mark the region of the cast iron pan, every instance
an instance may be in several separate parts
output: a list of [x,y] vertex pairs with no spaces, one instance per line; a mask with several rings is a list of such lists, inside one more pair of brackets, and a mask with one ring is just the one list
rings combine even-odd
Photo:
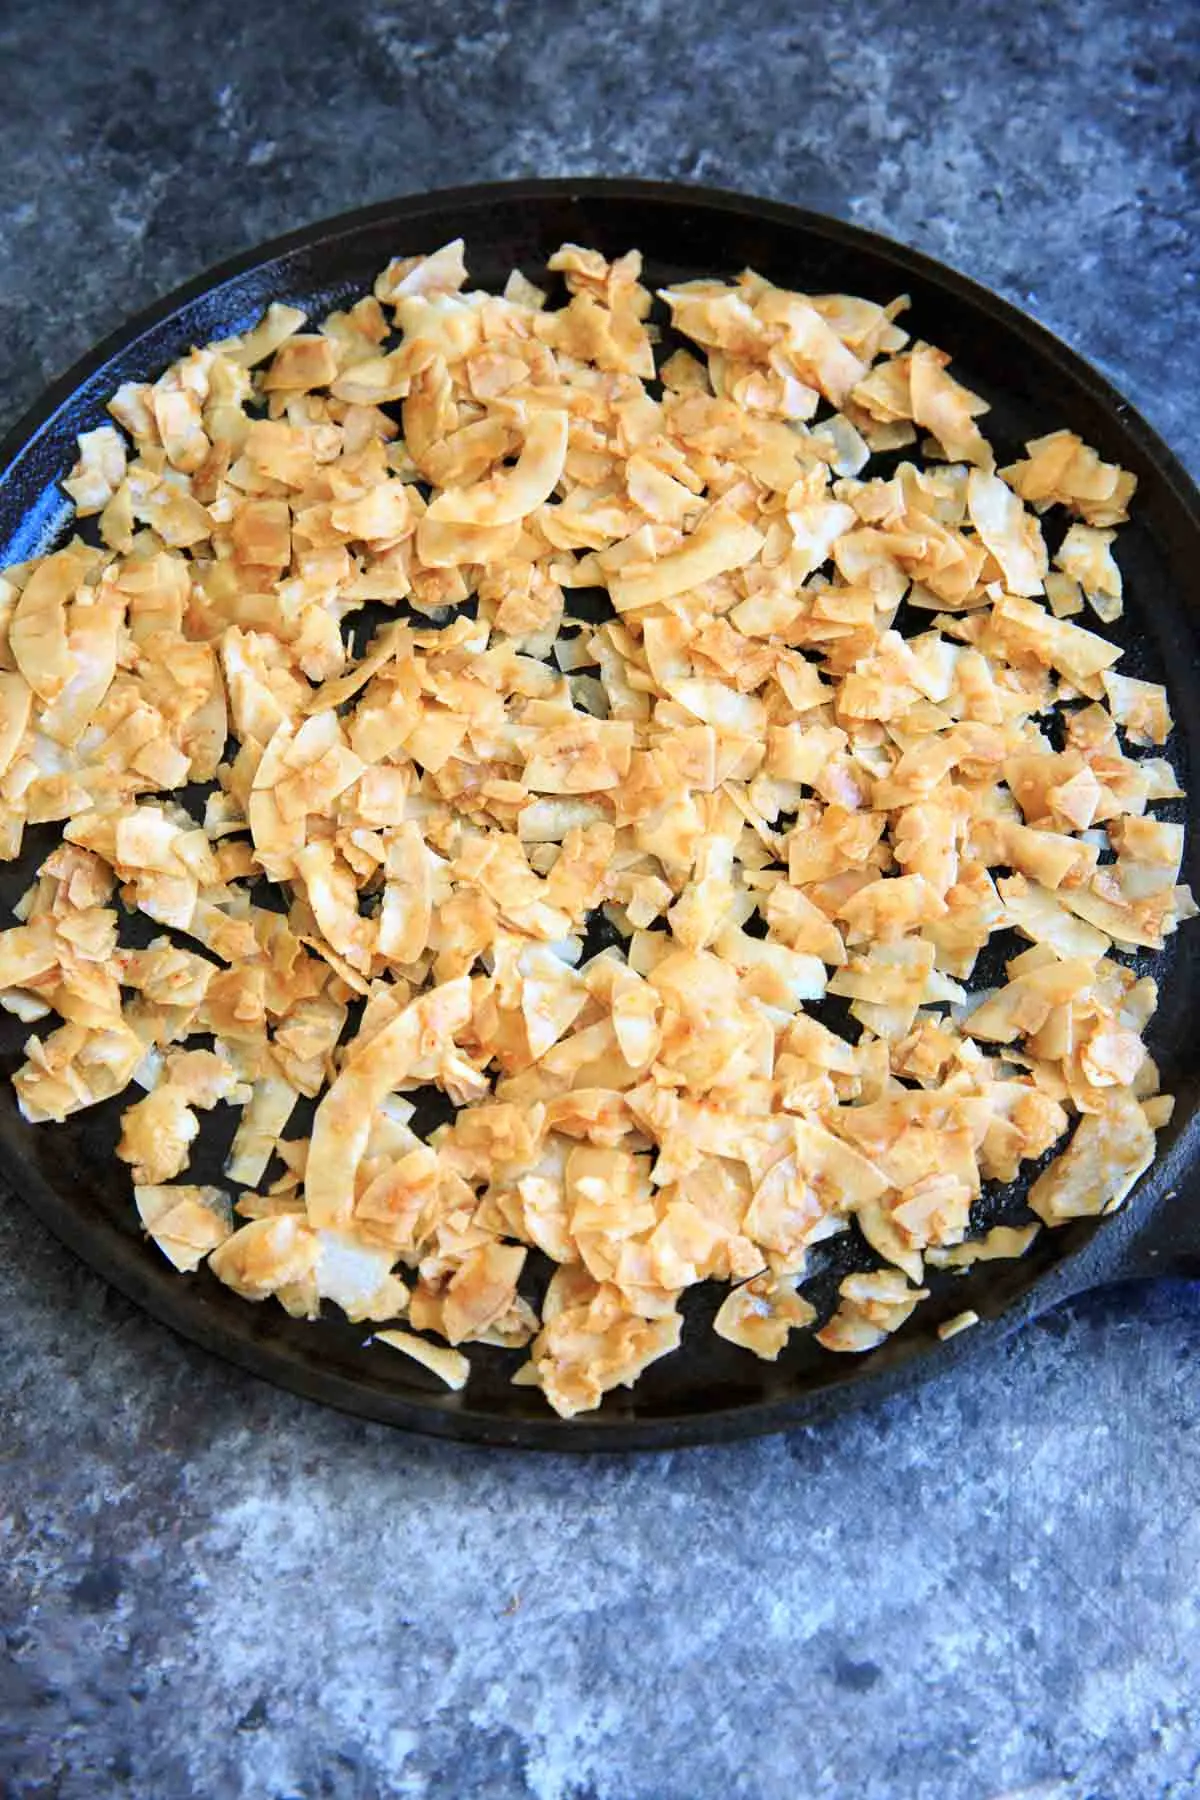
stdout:
[[[461,234],[475,283],[499,286],[515,265],[533,277],[564,239],[615,254],[635,245],[645,252],[649,285],[752,266],[781,283],[810,291],[846,291],[884,301],[906,291],[914,302],[906,324],[953,354],[956,373],[994,405],[986,426],[1004,464],[1028,437],[1066,424],[1139,477],[1134,520],[1119,537],[1128,611],[1114,633],[1128,649],[1123,669],[1168,682],[1177,729],[1169,748],[1190,797],[1165,815],[1186,818],[1191,882],[1200,845],[1200,768],[1190,769],[1200,724],[1200,497],[1173,456],[1106,381],[1039,326],[966,278],[885,239],[817,214],[725,193],[644,182],[577,180],[474,187],[385,203],[289,235],[200,276],[112,336],[50,390],[0,447],[0,567],[47,549],[70,516],[56,484],[75,457],[75,435],[104,421],[104,402],[123,379],[149,380],[191,346],[246,328],[271,299],[299,303],[316,315],[364,291],[391,255],[428,251]],[[127,1167],[114,1159],[120,1100],[52,1128],[22,1122],[8,1080],[0,1081],[0,1168],[56,1235],[130,1298],[181,1334],[290,1390],[366,1417],[427,1433],[496,1445],[581,1450],[661,1447],[775,1431],[882,1394],[969,1356],[986,1354],[1002,1334],[1083,1288],[1137,1275],[1200,1275],[1200,1224],[1190,1186],[1200,1128],[1200,1057],[1196,1049],[1200,925],[1182,930],[1163,955],[1142,961],[1159,977],[1162,998],[1149,1040],[1178,1106],[1155,1165],[1117,1216],[1040,1234],[1026,1258],[932,1279],[933,1295],[902,1332],[865,1357],[833,1356],[798,1334],[775,1366],[725,1344],[707,1329],[718,1297],[700,1289],[687,1296],[684,1347],[587,1417],[559,1422],[536,1392],[508,1384],[515,1357],[474,1347],[472,1380],[458,1395],[339,1317],[295,1323],[274,1304],[248,1305],[207,1275],[178,1276],[138,1229]],[[863,1254],[855,1232],[823,1248],[828,1263],[807,1291],[822,1310],[832,1309],[838,1280]],[[0,870],[0,903],[9,908],[56,835],[51,827],[31,834],[20,864]],[[988,1193],[974,1218],[977,1227],[1027,1218],[1019,1189]],[[216,1179],[234,1121],[217,1111],[194,1180]],[[26,1030],[7,1017],[0,1033],[0,1074],[16,1068]],[[967,1306],[980,1313],[981,1325],[942,1345],[935,1326]]]

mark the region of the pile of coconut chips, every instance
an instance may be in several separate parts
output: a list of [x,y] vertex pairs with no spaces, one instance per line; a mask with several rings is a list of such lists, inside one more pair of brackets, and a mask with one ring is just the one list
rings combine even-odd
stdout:
[[[14,1084],[26,1119],[51,1122],[130,1090],[119,1145],[144,1227],[172,1263],[309,1318],[328,1300],[393,1345],[460,1387],[471,1342],[519,1351],[514,1375],[570,1417],[679,1346],[681,1294],[704,1280],[730,1284],[714,1329],[766,1360],[818,1319],[802,1292],[812,1245],[857,1226],[880,1266],[848,1277],[817,1338],[830,1351],[870,1350],[925,1298],[924,1271],[1025,1250],[1039,1225],[971,1234],[971,1202],[1061,1144],[1027,1198],[1047,1227],[1117,1206],[1149,1162],[1171,1107],[1142,1039],[1157,993],[1122,957],[1157,948],[1196,907],[1179,880],[1183,830],[1149,810],[1181,793],[1162,747],[1172,726],[1163,688],[1116,673],[1119,650],[1082,622],[1119,616],[1123,582],[1111,548],[1136,480],[1060,429],[1000,471],[978,421],[988,408],[896,322],[906,305],[786,291],[750,272],[664,292],[679,349],[663,357],[636,251],[615,260],[567,244],[549,262],[570,297],[559,306],[517,272],[499,295],[467,290],[462,243],[389,265],[370,295],[307,332],[302,312],[276,304],[248,334],[194,350],[152,385],[123,385],[65,484],[91,536],[0,576],[0,855],[18,857],[26,824],[61,822],[62,837],[0,936],[0,1002],[23,1021],[61,1021],[30,1039]],[[224,1189],[185,1182],[203,1112],[240,1107]],[[1027,943],[991,990],[967,986],[988,938],[1014,928]],[[432,1083],[459,1110],[424,1140],[405,1095]],[[147,948],[122,948],[118,900],[162,928]],[[527,1259],[533,1249],[555,1267],[535,1311]],[[187,783],[211,784],[201,818],[172,796]],[[584,934],[601,914],[611,947],[584,957]],[[1051,560],[1039,520],[1070,519]]]

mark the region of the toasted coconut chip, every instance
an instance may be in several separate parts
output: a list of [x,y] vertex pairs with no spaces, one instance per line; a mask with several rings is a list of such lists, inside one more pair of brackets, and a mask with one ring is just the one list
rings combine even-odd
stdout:
[[648,1319],[627,1311],[623,1297],[612,1284],[598,1284],[584,1274],[583,1298],[551,1313],[548,1297],[543,1326],[530,1351],[534,1378],[559,1416],[568,1418],[597,1405],[605,1392],[618,1385],[631,1386],[649,1363],[679,1347],[681,1320],[674,1311]]
[[167,1061],[164,1079],[122,1115],[122,1129],[116,1155],[134,1165],[134,1183],[153,1185],[169,1181],[186,1169],[192,1145],[201,1130],[195,1109],[207,1109],[223,1100],[248,1097],[231,1062],[208,1052],[184,1052]]
[[904,1323],[919,1302],[928,1297],[928,1290],[911,1287],[902,1273],[885,1271],[876,1274],[848,1276],[840,1286],[841,1303],[833,1317],[815,1336],[826,1349],[846,1353],[861,1353],[874,1348]]
[[[968,483],[968,502],[972,524],[1001,569],[1006,589],[1016,595],[1035,595],[1041,593],[1048,564],[1046,550],[1036,521],[1026,514],[1020,501],[998,476],[977,468],[971,471]],[[1077,572],[1061,564],[1071,574]]]
[[261,1179],[298,1099],[297,1089],[277,1076],[261,1075],[255,1080],[253,1095],[243,1114],[236,1131],[225,1171],[231,1180],[250,1187],[256,1186]]
[[951,460],[968,462],[986,470],[992,470],[994,459],[991,450],[974,423],[974,417],[989,410],[986,404],[946,373],[949,356],[927,345],[917,344],[909,355],[909,372],[912,418],[931,432]]
[[410,820],[398,826],[387,847],[386,864],[387,877],[380,914],[376,947],[378,954],[399,963],[414,964],[428,944],[432,920],[433,871],[419,826]]
[[467,1357],[459,1351],[434,1343],[407,1331],[391,1329],[375,1333],[371,1341],[383,1343],[415,1360],[455,1391],[461,1390],[468,1380],[471,1365]]
[[255,1220],[239,1228],[211,1253],[208,1265],[222,1282],[247,1299],[260,1301],[284,1288],[302,1283],[314,1270],[320,1253],[320,1238],[292,1213]]
[[635,561],[608,580],[609,592],[619,613],[637,610],[666,600],[750,563],[763,545],[763,535],[731,511],[716,507],[678,548],[646,567]]
[[1003,641],[1019,653],[1023,652],[1056,669],[1077,685],[1085,684],[1118,660],[1121,651],[1103,639],[1067,621],[1050,617],[1031,601],[1005,594],[994,606],[991,617],[992,627],[998,629]]
[[536,415],[529,427],[518,461],[512,470],[464,490],[449,489],[431,503],[427,516],[434,521],[464,525],[495,527],[518,523],[552,495],[562,473],[567,444],[567,413],[549,409]]
[[744,1222],[745,1234],[765,1248],[788,1256],[816,1238],[826,1235],[830,1214],[845,1213],[885,1192],[888,1178],[868,1160],[815,1122],[796,1118],[791,1123],[791,1147],[769,1169],[754,1194]]
[[1043,585],[1054,617],[1067,618],[1082,612],[1085,604],[1081,587],[1072,577],[1056,570],[1050,570],[1043,578]]
[[274,354],[304,323],[306,316],[302,310],[273,301],[255,327],[243,336],[220,341],[212,347],[230,361],[244,368],[252,368]]
[[481,1337],[514,1307],[516,1286],[526,1255],[524,1248],[493,1242],[472,1249],[448,1282],[442,1308],[442,1330],[451,1344]]
[[1033,943],[1050,945],[1060,957],[1096,959],[1103,956],[1111,946],[1109,937],[1071,914],[1054,893],[1019,876],[1001,880],[998,886],[1009,922]]
[[51,739],[69,748],[77,744],[103,702],[116,672],[121,630],[124,620],[124,605],[112,600],[97,599],[88,604],[78,603],[70,610],[69,651],[75,671],[53,702],[44,708],[39,728]]
[[387,1095],[407,1082],[420,1062],[433,1060],[438,1071],[446,1071],[454,1034],[466,1026],[471,1016],[470,983],[462,976],[407,1006],[350,1057],[320,1103],[315,1117],[306,1175],[308,1215],[313,1225],[333,1227],[347,1223],[353,1212],[355,1174],[365,1151],[375,1110]]
[[1113,526],[1127,518],[1128,503],[1136,489],[1136,477],[1106,462],[1071,431],[1058,431],[1026,444],[1027,457],[1003,472],[1015,489],[1039,511],[1056,502],[1079,514],[1092,526]]
[[1165,742],[1173,726],[1165,689],[1160,685],[1122,676],[1111,670],[1105,670],[1101,677],[1113,717],[1126,731],[1132,742],[1141,745],[1160,745]]
[[33,700],[32,690],[23,675],[15,672],[0,672],[0,775],[4,774],[11,765],[24,738],[29,721]]
[[76,673],[68,632],[68,605],[76,594],[94,560],[94,554],[78,545],[45,557],[34,569],[20,592],[8,622],[8,646],[23,676],[39,699],[48,702],[55,700]]
[[794,1283],[788,1278],[758,1276],[731,1291],[718,1310],[712,1326],[717,1335],[752,1352],[763,1360],[774,1361],[785,1346],[791,1330],[811,1325],[816,1316],[813,1307],[794,1292]]
[[962,1332],[980,1323],[980,1315],[972,1309],[965,1309],[939,1325],[937,1329],[939,1338],[946,1341],[958,1335]]
[[354,1324],[369,1319],[385,1320],[401,1315],[408,1307],[408,1290],[404,1283],[390,1273],[395,1253],[390,1247],[366,1243],[352,1231],[322,1231],[318,1233],[318,1253],[311,1275],[316,1300],[332,1300]]
[[22,1116],[32,1123],[63,1119],[71,1114],[122,1092],[128,1085],[144,1055],[145,1044],[127,1024],[115,1022],[92,1026],[69,1022],[43,1039],[32,1038],[25,1043],[26,1062],[16,1071],[13,1082]]
[[1116,533],[1077,523],[1070,528],[1055,555],[1056,564],[1064,573],[1078,582],[1085,597],[1103,621],[1112,623],[1123,611],[1121,574],[1109,550]]
[[351,869],[327,842],[305,844],[295,855],[296,869],[303,880],[309,904],[319,927],[330,946],[354,969],[369,970],[376,937],[369,920],[359,913],[355,880]]
[[233,1232],[232,1211],[228,1194],[216,1187],[175,1185],[171,1186],[134,1186],[134,1198],[144,1227],[174,1266],[182,1272],[194,1271],[206,1255],[224,1242]]
[[61,951],[51,922],[45,919],[0,932],[0,987],[6,990],[23,987],[58,967]]
[[1034,1184],[1027,1199],[1032,1210],[1048,1225],[1055,1226],[1074,1218],[1110,1211],[1120,1204],[1154,1157],[1155,1133],[1147,1122],[1142,1107],[1132,1093],[1118,1088],[1107,1097],[1103,1110],[1082,1116],[1069,1145]]
[[126,446],[119,433],[112,426],[102,426],[90,432],[81,433],[78,438],[79,459],[62,486],[75,502],[77,513],[82,517],[101,512],[110,504],[124,480],[127,465]]
[[1027,1251],[1040,1229],[1040,1225],[1032,1224],[1023,1228],[995,1226],[980,1240],[969,1240],[948,1249],[931,1249],[927,1254],[927,1259],[933,1266],[965,1269],[978,1261],[1003,1260],[1021,1256]]

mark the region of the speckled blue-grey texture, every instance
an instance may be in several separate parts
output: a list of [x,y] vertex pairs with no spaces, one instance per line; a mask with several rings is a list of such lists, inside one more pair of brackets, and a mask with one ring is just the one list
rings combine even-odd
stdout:
[[[1001,1355],[869,1414],[762,1444],[625,1461],[531,1459],[424,1444],[322,1413],[222,1368],[139,1316],[50,1241],[16,1200],[0,1195],[0,1790],[15,1798],[167,1800],[710,1800],[1188,1800],[1200,1791],[1200,1293],[1183,1285],[1094,1295],[1011,1341]],[[1025,305],[1108,371],[1194,468],[1200,467],[1196,5],[1120,0],[1031,8],[940,0],[809,6],[652,0],[463,0],[439,6],[268,0],[8,2],[0,11],[0,412],[7,421],[100,333],[210,261],[309,219],[406,189],[523,174],[619,172],[708,180],[826,207],[938,253]]]

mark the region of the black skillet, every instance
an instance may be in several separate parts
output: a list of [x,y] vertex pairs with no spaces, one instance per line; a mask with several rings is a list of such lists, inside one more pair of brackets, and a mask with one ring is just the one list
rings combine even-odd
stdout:
[[[1200,731],[1200,497],[1173,456],[1106,381],[1036,323],[960,275],[876,235],[822,216],[733,194],[634,181],[560,180],[461,189],[381,204],[289,235],[210,271],[133,320],[58,381],[0,447],[0,567],[47,549],[69,517],[57,483],[73,460],[75,435],[105,420],[104,402],[121,381],[152,379],[187,348],[247,327],[271,299],[299,303],[316,315],[365,291],[386,260],[464,236],[474,283],[496,287],[516,265],[533,277],[564,239],[616,252],[641,247],[650,284],[753,267],[784,285],[888,299],[907,291],[912,329],[952,353],[957,374],[993,402],[987,427],[1004,463],[1027,437],[1067,424],[1139,477],[1134,519],[1119,538],[1128,612],[1114,633],[1128,649],[1123,669],[1168,682],[1177,726],[1170,750],[1190,797],[1173,812],[1188,822],[1190,879],[1195,883],[1200,789],[1189,780],[1193,736]],[[330,1316],[310,1325],[238,1299],[206,1273],[181,1278],[138,1231],[127,1167],[114,1159],[118,1101],[56,1127],[29,1127],[20,1119],[8,1080],[0,1081],[0,1168],[55,1234],[134,1301],[188,1338],[285,1388],[360,1415],[431,1434],[498,1445],[580,1450],[664,1447],[776,1431],[882,1394],[995,1346],[1002,1334],[1084,1288],[1141,1275],[1200,1275],[1200,1222],[1190,1188],[1200,1125],[1200,1058],[1196,1050],[1200,923],[1147,963],[1160,979],[1161,1002],[1149,1040],[1178,1106],[1155,1165],[1117,1216],[1040,1234],[1027,1257],[933,1280],[933,1295],[901,1333],[864,1357],[833,1356],[798,1334],[775,1366],[760,1362],[710,1334],[714,1297],[701,1289],[688,1296],[684,1347],[586,1418],[559,1422],[534,1391],[509,1385],[514,1356],[476,1348],[468,1387],[455,1395],[390,1349],[363,1346],[367,1331]],[[808,1291],[823,1310],[862,1248],[849,1232],[825,1252],[829,1260]],[[20,864],[0,871],[0,900],[9,907],[54,839],[52,829],[33,834]],[[974,1225],[1026,1218],[1019,1189],[986,1195]],[[3,1074],[16,1067],[25,1030],[6,1019],[0,1038]],[[217,1178],[231,1120],[208,1145],[195,1179]],[[980,1325],[942,1344],[936,1325],[969,1306]]]

